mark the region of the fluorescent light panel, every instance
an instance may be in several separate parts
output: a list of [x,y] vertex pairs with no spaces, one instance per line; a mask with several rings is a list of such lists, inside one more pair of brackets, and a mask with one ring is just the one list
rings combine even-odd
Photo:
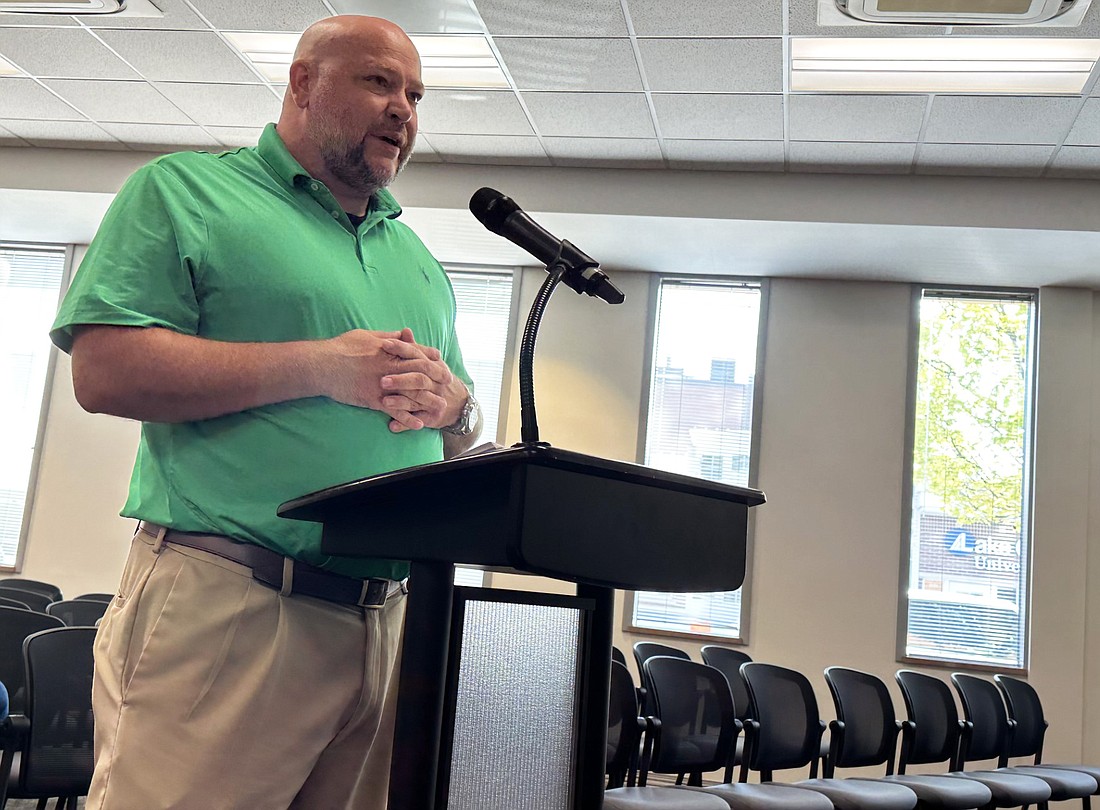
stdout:
[[103,14],[116,13],[122,8],[123,4],[117,0],[0,0],[0,13],[67,14]]
[[1080,94],[1100,53],[1100,40],[1041,38],[951,37],[927,38],[793,38],[791,42],[791,90],[798,91],[1048,94]]
[[[484,36],[446,35],[411,36],[421,56],[423,80],[426,86],[440,88],[507,88],[510,84]],[[242,32],[225,35],[271,83],[287,84],[289,68],[300,34],[272,34]]]

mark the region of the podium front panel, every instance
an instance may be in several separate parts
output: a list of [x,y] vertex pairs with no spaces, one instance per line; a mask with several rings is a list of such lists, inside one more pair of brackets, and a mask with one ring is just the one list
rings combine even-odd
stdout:
[[453,738],[444,741],[444,762],[450,762],[441,779],[445,798],[439,810],[574,810],[577,806],[576,776],[581,709],[578,699],[586,616],[593,606],[592,600],[535,593],[456,588],[455,614],[458,656],[453,661],[447,711],[453,714]]

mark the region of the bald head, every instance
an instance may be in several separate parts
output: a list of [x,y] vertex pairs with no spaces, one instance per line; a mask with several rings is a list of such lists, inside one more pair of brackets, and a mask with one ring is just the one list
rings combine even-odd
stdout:
[[391,182],[411,154],[417,128],[416,105],[424,91],[418,52],[410,39],[397,25],[380,18],[356,15],[344,15],[324,19],[307,28],[299,41],[290,69],[290,79],[277,128],[288,149],[310,174],[324,182],[350,213],[360,213],[371,193]]

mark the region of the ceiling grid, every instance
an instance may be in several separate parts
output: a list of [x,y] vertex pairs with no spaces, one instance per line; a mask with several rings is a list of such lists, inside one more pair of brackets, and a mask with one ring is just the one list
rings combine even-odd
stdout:
[[[36,17],[0,13],[0,57],[14,65],[17,75],[0,77],[0,146],[70,147],[161,152],[180,148],[223,149],[253,143],[264,123],[277,117],[284,85],[264,78],[226,37],[227,32],[296,32],[314,18],[351,8],[375,8],[416,33],[483,33],[510,84],[502,89],[432,89],[421,108],[422,145],[413,160],[552,166],[643,167],[704,170],[1100,178],[1100,98],[1095,65],[1081,93],[1042,95],[792,91],[790,69],[792,39],[806,37],[1091,37],[1100,32],[1100,3],[1093,3],[1078,28],[858,25],[818,25],[818,0],[761,0],[757,3],[718,4],[704,0],[558,0],[537,5],[518,0],[419,0],[154,0],[161,17],[91,15]],[[473,20],[476,29],[448,27],[455,19]]]

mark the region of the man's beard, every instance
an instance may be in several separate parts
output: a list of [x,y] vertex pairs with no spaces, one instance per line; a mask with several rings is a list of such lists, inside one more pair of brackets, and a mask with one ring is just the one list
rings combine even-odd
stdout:
[[316,128],[313,133],[326,169],[344,185],[367,196],[389,185],[406,165],[412,152],[412,141],[406,146],[407,152],[402,156],[396,169],[392,172],[369,165],[365,157],[365,143],[367,136],[357,143],[348,143],[336,133],[323,128]]

